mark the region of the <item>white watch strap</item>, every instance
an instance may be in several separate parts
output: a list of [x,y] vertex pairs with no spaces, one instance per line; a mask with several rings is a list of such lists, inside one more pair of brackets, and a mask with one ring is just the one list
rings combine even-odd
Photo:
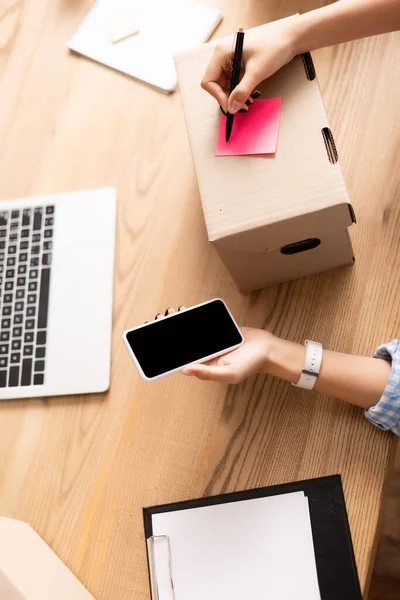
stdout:
[[322,361],[322,357],[323,349],[321,344],[309,340],[305,340],[306,351],[305,358],[301,376],[297,383],[292,383],[292,385],[306,389],[312,390],[318,377]]

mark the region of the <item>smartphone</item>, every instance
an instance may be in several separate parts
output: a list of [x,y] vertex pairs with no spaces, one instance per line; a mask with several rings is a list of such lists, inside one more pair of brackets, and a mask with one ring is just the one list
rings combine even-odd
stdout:
[[141,376],[147,381],[153,381],[181,370],[188,365],[206,361],[231,351],[240,346],[244,341],[240,330],[223,300],[219,299],[214,299],[154,321],[142,325],[124,332],[123,339],[130,355]]

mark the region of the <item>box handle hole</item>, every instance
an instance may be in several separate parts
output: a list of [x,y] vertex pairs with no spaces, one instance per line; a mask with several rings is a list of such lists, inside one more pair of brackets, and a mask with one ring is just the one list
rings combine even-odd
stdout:
[[313,249],[317,247],[321,244],[321,240],[317,238],[309,238],[304,240],[303,240],[283,246],[280,250],[281,253],[285,255],[291,255],[306,251]]
[[325,145],[329,161],[334,165],[338,160],[338,155],[333,136],[331,131],[328,127],[324,127],[321,131]]
[[307,79],[310,81],[314,80],[316,76],[315,68],[314,65],[313,60],[310,53],[308,52],[307,52],[301,55]]

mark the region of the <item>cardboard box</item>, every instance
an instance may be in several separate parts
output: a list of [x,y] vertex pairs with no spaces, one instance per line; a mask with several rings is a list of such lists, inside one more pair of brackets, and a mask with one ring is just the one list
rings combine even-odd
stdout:
[[0,600],[95,600],[92,596],[35,531],[26,523],[0,516]]
[[277,150],[275,155],[255,156],[215,157],[215,150],[220,111],[217,102],[201,88],[200,83],[216,42],[176,55],[175,61],[192,154],[198,181],[209,241],[213,244],[240,290],[250,290],[335,268],[340,266],[353,264],[354,258],[348,228],[355,220],[327,119],[311,57],[307,54],[297,58],[259,86],[263,97],[282,97],[282,108]]

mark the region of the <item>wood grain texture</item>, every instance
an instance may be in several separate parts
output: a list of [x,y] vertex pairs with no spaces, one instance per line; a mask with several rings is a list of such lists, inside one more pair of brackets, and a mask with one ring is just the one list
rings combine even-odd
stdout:
[[[305,393],[270,377],[255,377],[234,388],[176,376],[150,385],[140,382],[121,341],[122,331],[151,317],[164,307],[183,303],[190,305],[218,295],[225,298],[240,324],[264,327],[293,340],[316,339],[331,349],[371,355],[378,344],[399,334],[399,232],[400,42],[398,33],[315,52],[314,61],[358,223],[351,231],[356,257],[356,266],[242,295],[235,288],[220,261],[208,243],[178,94],[167,96],[66,50],[65,43],[91,5],[91,0],[1,0],[0,15],[0,198],[7,198],[112,185],[118,188],[117,240],[111,389],[106,395],[6,402],[0,405],[0,514],[28,521],[99,600],[149,599],[141,510],[142,506],[341,472],[362,587],[367,589],[383,492],[393,450],[393,437],[373,429],[359,410],[322,395]],[[316,2],[245,0],[214,0],[226,14],[218,35],[317,6]]]

